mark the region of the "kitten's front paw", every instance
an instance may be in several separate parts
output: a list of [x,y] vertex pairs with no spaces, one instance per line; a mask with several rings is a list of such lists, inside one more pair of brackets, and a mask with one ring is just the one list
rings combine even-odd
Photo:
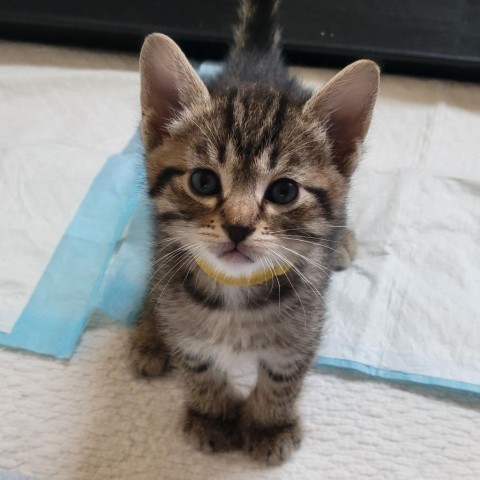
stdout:
[[218,452],[241,448],[241,436],[238,419],[226,420],[218,418],[209,418],[199,413],[189,409],[185,416],[183,431],[187,434],[188,438],[192,441],[195,447],[204,452]]
[[168,372],[171,368],[169,353],[164,350],[154,349],[146,347],[132,346],[131,353],[132,362],[136,371],[143,376],[160,376]]
[[136,371],[143,376],[159,376],[164,374],[171,369],[170,354],[165,344],[158,339],[147,338],[138,327],[131,337],[131,360]]
[[256,460],[266,463],[268,465],[278,465],[289,459],[293,452],[300,447],[302,436],[302,432],[297,420],[284,425],[267,428],[258,427],[254,425],[249,425],[243,428],[243,441],[245,450]]

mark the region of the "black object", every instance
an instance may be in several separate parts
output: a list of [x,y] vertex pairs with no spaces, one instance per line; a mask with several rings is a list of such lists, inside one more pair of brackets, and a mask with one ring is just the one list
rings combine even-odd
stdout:
[[[364,57],[379,61],[385,71],[480,81],[480,0],[283,0],[280,11],[287,60],[292,63],[301,63],[319,66],[341,66],[354,59]],[[145,35],[154,31],[163,32],[173,37],[191,57],[199,59],[220,58],[224,55],[231,40],[231,27],[236,21],[237,0],[50,0],[43,2],[36,0],[0,0],[0,37],[6,38],[108,48],[138,50]]]

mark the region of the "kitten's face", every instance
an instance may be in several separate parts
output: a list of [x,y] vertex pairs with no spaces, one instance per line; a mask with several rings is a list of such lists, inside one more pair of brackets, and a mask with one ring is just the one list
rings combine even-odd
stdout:
[[285,93],[254,85],[210,94],[177,45],[165,35],[154,34],[147,37],[141,52],[140,65],[141,70],[142,136],[146,152],[145,162],[151,196],[156,204],[162,229],[168,237],[164,246],[180,243],[180,251],[186,250],[229,275],[242,275],[281,266],[309,261],[309,252],[315,248],[326,255],[332,248],[324,244],[330,229],[343,221],[343,209],[348,181],[356,166],[359,148],[367,133],[378,88],[379,69],[372,61],[359,61],[347,67],[307,100],[294,99]]
[[214,266],[218,271],[231,275],[249,274],[274,267],[301,263],[308,258],[310,250],[325,242],[322,238],[328,233],[337,213],[342,210],[347,181],[332,164],[330,146],[323,128],[317,123],[308,122],[302,115],[302,106],[289,100],[286,95],[253,87],[212,98],[208,104],[187,111],[170,127],[170,135],[163,145],[150,154],[150,163],[167,164],[176,171],[156,197],[155,201],[165,233],[193,255]]

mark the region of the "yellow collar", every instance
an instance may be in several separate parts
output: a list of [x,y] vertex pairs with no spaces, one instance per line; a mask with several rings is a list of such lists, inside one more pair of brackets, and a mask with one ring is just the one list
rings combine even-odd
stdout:
[[229,286],[251,286],[263,283],[276,277],[285,274],[290,268],[288,265],[278,266],[273,269],[264,270],[256,272],[251,275],[233,276],[217,271],[215,268],[198,257],[195,257],[196,262],[206,275],[219,283]]

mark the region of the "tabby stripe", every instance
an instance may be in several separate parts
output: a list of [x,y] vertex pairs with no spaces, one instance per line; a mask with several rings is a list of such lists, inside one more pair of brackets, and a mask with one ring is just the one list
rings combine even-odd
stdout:
[[284,283],[285,284],[280,283],[280,293],[278,286],[277,281],[274,277],[267,285],[271,289],[266,297],[264,292],[259,293],[255,298],[252,293],[248,298],[245,307],[246,310],[255,310],[272,306],[274,304],[278,305],[279,299],[283,303],[289,298],[291,298],[293,292],[293,288],[290,284]]
[[189,407],[188,410],[189,415],[191,416],[209,420],[216,421],[220,421],[225,425],[227,421],[224,416],[225,415],[215,415],[204,413],[203,413],[199,410],[193,407]]
[[225,123],[224,127],[226,131],[227,137],[232,131],[234,124],[234,104],[237,94],[237,88],[233,88],[228,91],[227,100],[225,118]]
[[301,236],[308,237],[311,239],[321,239],[322,237],[308,230],[300,228],[295,228],[295,224],[285,222],[282,226],[283,229],[288,230],[289,235],[293,236],[291,237],[297,236]]
[[171,211],[167,211],[169,212],[160,213],[156,214],[156,218],[159,223],[168,223],[174,221],[182,220],[186,220],[187,218],[183,215],[179,213]]
[[301,377],[306,369],[306,367],[304,364],[300,364],[295,371],[291,373],[283,374],[277,373],[270,369],[270,368],[265,362],[261,361],[260,364],[267,374],[270,379],[275,382],[289,382]]
[[281,425],[272,426],[268,427],[262,426],[256,428],[252,423],[247,427],[247,431],[249,434],[250,438],[257,438],[261,439],[268,438],[274,438],[283,432],[291,429],[295,424],[290,422],[289,423],[285,423]]
[[216,310],[224,308],[224,303],[220,299],[216,298],[212,298],[207,295],[196,287],[192,282],[192,278],[190,275],[183,283],[183,287],[186,292],[196,303],[201,305],[211,310]]
[[[279,298],[282,303],[292,296],[293,290],[292,285],[285,283],[280,285],[280,294],[279,296],[278,285],[274,279],[274,284],[268,295],[266,297],[263,292],[260,295],[248,297],[245,307],[246,310],[255,310],[268,307],[274,304],[278,304]],[[194,302],[202,306],[211,310],[217,310],[226,308],[224,302],[218,298],[213,298],[205,293],[194,284],[192,275],[190,274],[182,284],[185,291]]]
[[179,359],[180,365],[187,370],[193,373],[200,373],[204,372],[210,368],[213,364],[212,358],[202,358],[194,354],[189,354],[191,353],[184,352]]
[[291,384],[280,384],[275,387],[269,389],[269,394],[273,397],[279,399],[283,399],[289,402],[291,398],[295,396],[299,393],[297,387]]
[[220,144],[218,147],[218,154],[217,159],[220,164],[221,164],[225,163],[226,159],[225,157],[226,147],[226,142],[220,142]]
[[315,196],[318,202],[322,207],[327,218],[327,219],[332,220],[333,218],[333,213],[332,208],[329,197],[327,191],[321,188],[309,187],[304,187],[307,191]]
[[[264,131],[262,137],[255,148],[254,153],[255,156],[259,156],[268,146],[274,143],[274,139],[276,128],[277,122],[277,118],[275,117],[272,122],[272,124],[268,125],[267,130],[268,131]],[[271,101],[264,99],[263,95],[261,95],[256,102],[260,103],[265,102],[265,109],[261,115],[265,119],[269,117],[271,110]]]
[[174,177],[179,175],[183,175],[186,171],[173,167],[168,167],[161,172],[158,176],[154,184],[150,189],[148,193],[152,197],[158,196],[163,190],[170,180]]
[[271,169],[275,167],[278,161],[278,139],[280,135],[281,131],[283,127],[286,114],[287,104],[288,104],[286,95],[281,95],[279,99],[279,105],[274,117],[272,131],[270,137],[270,142],[273,146],[272,152],[270,156],[270,160],[269,165]]
[[225,201],[224,197],[223,196],[219,196],[217,199],[216,209],[219,210],[220,210],[223,205]]
[[195,154],[198,155],[200,157],[207,157],[208,155],[208,147],[207,143],[203,142],[199,142],[194,145]]
[[206,372],[211,366],[212,365],[211,361],[208,361],[203,363],[192,365],[185,363],[182,364],[183,368],[187,370],[192,373],[198,374]]
[[288,298],[292,295],[294,291],[292,285],[289,283],[280,284],[280,290],[275,280],[273,287],[268,296],[268,301],[278,303],[279,299],[282,302]]

